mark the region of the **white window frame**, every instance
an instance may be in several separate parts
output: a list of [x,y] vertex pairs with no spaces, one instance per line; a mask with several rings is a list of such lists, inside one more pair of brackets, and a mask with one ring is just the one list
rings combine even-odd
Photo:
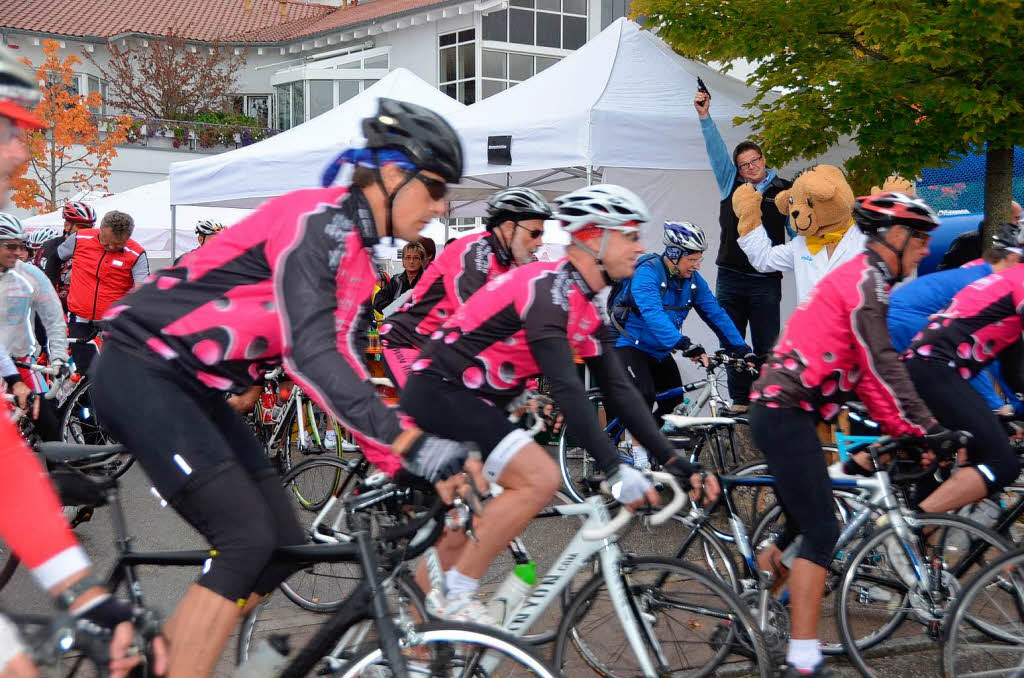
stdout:
[[[472,83],[474,94],[474,103],[480,100],[480,23],[477,19],[473,25],[453,30],[447,30],[442,33],[438,33],[435,45],[435,53],[437,57],[437,88],[443,92],[446,85],[456,85],[456,91],[459,83]],[[458,78],[458,46],[473,44],[474,66],[474,74],[472,78]],[[456,49],[456,78],[452,80],[442,80],[441,75],[442,62],[441,55],[441,49]],[[441,46],[441,38],[455,34],[456,42],[451,45]],[[462,41],[458,39],[458,34],[468,30],[473,30],[473,39]]]

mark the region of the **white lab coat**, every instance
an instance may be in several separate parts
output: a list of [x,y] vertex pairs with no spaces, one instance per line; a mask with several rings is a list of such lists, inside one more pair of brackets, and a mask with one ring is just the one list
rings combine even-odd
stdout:
[[742,237],[737,241],[753,267],[761,272],[786,271],[793,271],[795,275],[798,303],[803,301],[814,287],[825,275],[861,253],[865,250],[866,236],[853,224],[845,233],[829,258],[828,247],[824,247],[815,254],[811,254],[802,235],[780,245],[772,246],[764,227],[759,227]]

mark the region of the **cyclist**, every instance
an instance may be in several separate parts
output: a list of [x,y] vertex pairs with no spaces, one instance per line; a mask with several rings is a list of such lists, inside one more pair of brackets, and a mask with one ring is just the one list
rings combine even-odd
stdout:
[[[675,456],[672,444],[662,436],[614,351],[595,295],[615,280],[631,276],[642,246],[638,240],[640,224],[648,220],[646,206],[631,192],[616,185],[595,185],[559,197],[555,217],[573,237],[565,258],[555,262],[535,262],[518,267],[483,286],[437,331],[415,364],[400,398],[401,406],[423,429],[454,440],[473,442],[484,455],[484,475],[505,490],[488,504],[476,531],[479,540],[470,542],[445,575],[445,591],[428,594],[428,608],[440,617],[490,623],[489,615],[474,595],[491,560],[520,532],[553,495],[559,484],[558,469],[547,452],[506,418],[505,407],[523,391],[528,380],[542,374],[550,382],[552,395],[581,444],[593,453],[611,486],[619,487],[619,501],[632,509],[647,501],[657,504],[658,496],[646,475],[622,463],[612,442],[602,430],[575,368],[573,350],[586,361],[608,401],[618,409],[627,427],[670,471],[689,477],[691,487],[700,490],[702,477],[686,460]],[[707,484],[712,498],[718,490],[712,477]]]
[[[0,341],[19,362],[32,363],[40,354],[42,347],[35,334],[35,322],[38,317],[46,329],[46,336],[50,338],[47,350],[51,365],[59,369],[63,378],[69,375],[67,329],[59,300],[55,291],[46,276],[34,265],[22,262],[17,256],[18,251],[25,248],[25,232],[19,220],[11,215],[0,213]],[[61,435],[55,401],[42,400],[35,429],[43,440],[61,440]],[[38,394],[46,391],[46,383],[37,372],[21,369],[22,380]]]
[[93,227],[97,218],[95,210],[86,203],[78,201],[70,201],[63,207],[62,214],[64,220],[63,233],[54,237],[43,243],[34,261],[35,265],[44,271],[58,293],[65,311],[67,311],[67,299],[70,289],[72,260],[62,261],[57,254],[58,247],[69,237],[81,229],[88,229]]
[[[108,310],[109,337],[91,375],[93,402],[107,429],[133,452],[162,497],[203,534],[217,552],[195,586],[191,587],[166,627],[171,646],[170,678],[208,676],[243,609],[274,589],[294,568],[270,562],[275,546],[306,541],[276,472],[250,429],[224,399],[223,391],[242,393],[266,368],[282,362],[290,377],[326,411],[354,433],[366,457],[383,470],[393,472],[402,465],[433,482],[458,472],[468,453],[463,446],[427,436],[376,396],[364,362],[371,291],[377,279],[373,249],[396,236],[409,240],[446,209],[446,184],[461,177],[462,153],[459,137],[444,119],[428,109],[383,98],[375,115],[362,123],[367,148],[345,150],[324,174],[324,188],[295,191],[270,200],[175,267],[166,269]],[[355,165],[351,187],[330,186],[343,165]]]
[[[67,262],[74,256],[79,264],[71,269],[71,282],[67,303],[69,314],[69,335],[76,339],[86,339],[95,335],[98,321],[112,304],[145,281],[149,274],[149,260],[144,248],[131,238],[135,225],[130,215],[116,210],[105,213],[99,229],[83,229],[69,235],[57,250],[57,258]],[[95,347],[88,343],[77,343],[71,348],[77,370],[82,373],[87,373],[96,352]]]
[[[663,241],[665,248],[661,256],[647,254],[638,264],[633,277],[612,302],[611,318],[619,330],[616,350],[649,407],[654,407],[656,392],[682,386],[682,379],[672,354],[673,350],[687,350],[691,348],[691,340],[680,331],[691,309],[695,309],[698,314],[715,333],[721,343],[732,355],[743,356],[751,352],[728,315],[719,304],[699,271],[707,245],[705,234],[698,226],[688,222],[668,221],[663,225]],[[658,404],[658,412],[670,412],[676,401]],[[646,460],[646,453],[634,444],[634,459]],[[700,362],[703,351],[696,345],[692,360]],[[742,404],[736,409],[747,409]]]
[[[0,537],[30,569],[37,583],[56,599],[61,607],[90,620],[100,628],[114,631],[111,647],[111,676],[122,678],[138,663],[138,659],[127,655],[134,634],[130,624],[122,623],[132,618],[132,608],[111,596],[92,576],[89,560],[63,518],[60,502],[46,478],[45,471],[21,438],[15,426],[4,416],[0,416],[0,464],[4,469],[0,477]],[[27,110],[39,100],[39,94],[35,74],[22,65],[6,48],[0,48],[0,206],[5,202],[10,180],[19,166],[27,161],[29,154],[20,137],[21,131],[46,129],[46,124]],[[9,622],[0,624],[0,672],[21,678],[36,675],[35,670],[22,648]],[[0,375],[12,386],[21,406],[25,406],[31,391],[22,383],[6,351],[0,347]],[[164,654],[157,654],[157,673],[163,673]]]
[[[208,219],[203,219],[196,222],[195,231],[197,238],[198,246],[196,249],[203,246],[210,241],[226,227],[222,224]],[[174,260],[173,265],[177,266],[186,255],[191,252],[186,252],[179,256]]]
[[972,282],[956,294],[946,308],[933,316],[931,321],[914,337],[903,357],[914,385],[923,400],[945,425],[968,431],[973,435],[967,446],[968,467],[954,474],[919,504],[922,511],[939,512],[954,510],[997,492],[1017,478],[1020,469],[1017,458],[998,419],[986,401],[968,382],[1005,350],[1019,348],[1021,340],[1021,310],[1024,303],[1024,265],[1007,268]]
[[485,232],[464,236],[442,250],[441,254],[426,271],[413,290],[405,305],[380,327],[384,359],[392,380],[399,388],[403,387],[412,364],[426,341],[466,300],[486,283],[517,265],[529,263],[540,244],[544,220],[551,217],[551,208],[540,194],[530,188],[516,188],[501,189],[487,200],[487,228]]
[[866,251],[827,274],[792,314],[775,349],[752,388],[750,419],[754,440],[765,456],[786,516],[786,532],[780,542],[763,550],[758,559],[761,569],[780,571],[779,550],[799,534],[802,538],[789,576],[791,635],[783,677],[834,675],[824,666],[816,635],[826,571],[839,531],[833,510],[831,486],[816,428],[817,420],[831,420],[840,411],[840,403],[857,394],[886,434],[920,436],[947,433],[921,401],[889,340],[886,315],[890,287],[912,271],[928,252],[927,242],[939,219],[923,201],[903,194],[888,192],[856,199],[853,218],[867,239]]
[[[994,272],[1001,272],[1022,262],[1024,235],[1019,224],[1007,222],[1000,225],[994,236],[992,245],[984,254],[984,258],[975,260],[960,267],[927,275],[902,285],[891,296],[887,323],[894,348],[899,352],[905,351],[914,336],[927,325],[930,317],[944,308],[957,293],[969,284]],[[971,380],[971,384],[985,399],[991,409],[997,410],[1006,406],[1004,399],[996,390],[993,380],[998,378],[998,365],[991,365]],[[1020,403],[1005,386],[1001,385],[1011,400]]]

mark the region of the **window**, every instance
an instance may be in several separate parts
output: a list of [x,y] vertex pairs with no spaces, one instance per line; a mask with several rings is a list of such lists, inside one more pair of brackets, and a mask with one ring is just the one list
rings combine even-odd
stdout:
[[334,106],[334,90],[335,86],[334,81],[328,80],[314,80],[308,81],[309,99],[309,117],[310,119],[328,111]]
[[346,102],[377,82],[378,71],[389,69],[389,57],[388,48],[378,48],[372,50],[320,60],[311,64],[276,72],[271,82],[276,82],[274,96],[276,104],[275,124],[278,129],[285,130],[326,112]]
[[269,127],[270,95],[264,94],[256,95],[234,95],[231,97],[232,101],[232,108],[235,113],[241,115],[245,115],[255,119],[260,126]]
[[481,59],[482,63],[482,98],[489,97],[531,77],[558,62],[559,58],[537,56],[528,54],[490,50],[483,50]]
[[629,15],[630,0],[601,0],[601,26],[602,30],[619,18]]
[[[587,0],[509,0],[509,9],[486,14],[482,20],[482,35],[484,40],[570,50],[575,50],[587,41]],[[628,4],[628,0],[601,0],[605,3],[612,1]]]
[[476,98],[475,83],[476,74],[475,51],[475,28],[439,35],[439,89],[451,97],[467,105],[474,103]]

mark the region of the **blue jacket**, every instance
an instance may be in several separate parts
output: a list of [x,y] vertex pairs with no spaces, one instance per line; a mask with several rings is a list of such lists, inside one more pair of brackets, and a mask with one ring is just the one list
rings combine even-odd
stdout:
[[[985,263],[946,270],[929,274],[911,281],[895,290],[891,295],[887,323],[893,347],[901,353],[907,348],[915,335],[927,325],[929,317],[943,309],[958,292],[971,283],[992,273],[991,264]],[[1013,391],[1003,384],[998,374],[998,363],[993,363],[973,378],[970,383],[981,394],[992,409],[997,409],[1006,403],[994,387],[997,381],[1017,411],[1021,411],[1024,405],[1012,395]]]
[[691,278],[685,279],[670,275],[661,256],[641,263],[637,268],[630,284],[630,293],[639,312],[630,312],[624,326],[627,333],[620,336],[616,346],[634,346],[660,360],[665,358],[685,337],[680,330],[691,308],[695,308],[698,314],[715,333],[723,347],[733,352],[746,353],[751,352],[729,317],[716,300],[707,283],[699,273],[694,272]]

